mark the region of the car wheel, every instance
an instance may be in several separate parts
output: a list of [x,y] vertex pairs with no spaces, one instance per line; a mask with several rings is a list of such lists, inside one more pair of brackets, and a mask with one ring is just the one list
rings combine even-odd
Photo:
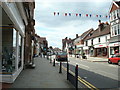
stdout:
[[111,64],[113,63],[111,62],[109,58],[108,63]]
[[119,59],[118,64],[120,67],[120,61]]

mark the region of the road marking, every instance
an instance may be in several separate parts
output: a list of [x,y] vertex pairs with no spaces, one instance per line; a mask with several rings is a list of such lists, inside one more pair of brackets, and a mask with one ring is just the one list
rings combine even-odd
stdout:
[[90,67],[82,64],[78,64],[80,65],[87,68],[91,68]]
[[[78,80],[87,87],[91,89],[92,90],[100,90],[94,86],[87,81],[83,79],[79,76],[78,75]],[[70,70],[69,71],[74,77],[75,75],[75,73]],[[62,67],[66,72],[67,70],[67,68],[63,66]]]

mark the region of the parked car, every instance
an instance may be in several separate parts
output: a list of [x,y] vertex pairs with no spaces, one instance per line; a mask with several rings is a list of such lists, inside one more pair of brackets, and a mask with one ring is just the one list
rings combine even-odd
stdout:
[[108,59],[108,62],[109,64],[116,63],[120,66],[120,53],[117,53],[117,54],[110,56],[112,57]]
[[56,61],[67,61],[68,59],[67,53],[65,52],[58,52],[56,55]]

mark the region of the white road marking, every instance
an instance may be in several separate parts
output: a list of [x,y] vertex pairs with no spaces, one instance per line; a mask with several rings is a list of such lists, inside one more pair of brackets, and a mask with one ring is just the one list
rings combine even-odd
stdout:
[[87,68],[91,68],[90,67],[82,64],[78,64],[81,65],[78,67],[82,66]]

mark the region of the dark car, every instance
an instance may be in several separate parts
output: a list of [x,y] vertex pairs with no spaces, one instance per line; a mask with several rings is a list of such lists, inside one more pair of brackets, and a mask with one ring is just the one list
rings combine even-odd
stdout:
[[108,62],[109,64],[116,63],[120,66],[120,53],[117,53],[117,54],[110,56],[112,57],[108,59]]
[[58,52],[56,55],[56,61],[67,61],[68,59],[67,53],[65,52]]

